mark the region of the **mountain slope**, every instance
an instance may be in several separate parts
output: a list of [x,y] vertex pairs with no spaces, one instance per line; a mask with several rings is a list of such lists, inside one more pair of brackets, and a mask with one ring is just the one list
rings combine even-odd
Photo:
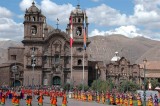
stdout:
[[23,46],[22,43],[9,40],[5,41],[0,41],[0,64],[3,63],[7,62],[8,58],[8,47],[22,47]]
[[[156,50],[155,46],[160,45],[160,42],[141,37],[133,38],[128,38],[124,36],[120,35],[112,35],[108,36],[98,36],[92,37],[90,38],[91,42],[90,46],[89,44],[88,52],[90,55],[90,60],[101,60],[106,62],[107,63],[109,62],[114,55],[115,52],[118,51],[120,56],[123,56],[130,60],[131,63],[138,63],[142,60],[139,60],[139,58],[143,58],[144,57],[142,56],[150,50],[150,54],[152,54],[152,49],[155,48],[154,50]],[[146,55],[146,58],[151,59],[149,58],[154,58],[156,60],[160,60],[160,59],[155,56],[157,55]],[[160,53],[159,51],[157,54]]]
[[[109,36],[98,36],[90,37],[89,39],[91,42],[88,48],[87,47],[87,51],[89,55],[89,60],[93,61],[97,60],[98,61],[103,61],[106,63],[110,62],[111,58],[114,56],[116,51],[118,51],[120,56],[122,57],[123,56],[128,59],[131,63],[141,63],[145,57],[148,60],[160,61],[160,41],[157,41],[149,39],[143,37],[129,38],[122,35],[111,35]],[[7,55],[8,53],[8,47],[19,46],[17,47],[22,47],[22,43],[18,42],[10,41],[0,41],[0,63],[6,62],[8,57]]]

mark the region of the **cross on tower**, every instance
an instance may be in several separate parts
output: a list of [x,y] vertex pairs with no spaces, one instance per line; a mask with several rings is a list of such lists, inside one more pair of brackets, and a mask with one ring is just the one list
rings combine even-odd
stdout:
[[57,24],[57,28],[58,30],[59,22],[58,24],[59,20],[57,17],[57,22],[56,26]]
[[80,0],[77,0],[78,4],[77,3],[77,8],[80,9]]

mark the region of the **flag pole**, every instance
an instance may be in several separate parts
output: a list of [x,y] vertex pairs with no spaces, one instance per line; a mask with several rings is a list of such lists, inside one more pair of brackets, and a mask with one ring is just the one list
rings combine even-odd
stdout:
[[72,16],[70,16],[70,41],[71,53],[71,68],[70,66],[71,70],[70,81],[70,89],[71,91],[71,86],[73,77],[72,72],[72,47],[73,39],[72,26],[73,28],[72,23]]
[[84,68],[85,62],[84,64],[85,60],[84,61],[85,56],[84,58],[86,47],[86,38],[85,25],[85,10],[84,13],[84,18],[83,22],[84,20],[83,25],[83,30],[84,40],[84,44],[83,57],[83,76],[82,74],[83,78],[83,88],[82,88],[84,92],[84,70],[85,66]]
[[72,46],[71,49],[71,72],[70,85],[70,90],[71,90],[72,78]]
[[85,48],[83,51],[83,92],[84,90],[84,60]]

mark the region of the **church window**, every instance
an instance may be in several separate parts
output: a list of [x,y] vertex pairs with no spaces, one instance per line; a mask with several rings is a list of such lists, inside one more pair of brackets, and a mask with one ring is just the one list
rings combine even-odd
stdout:
[[59,63],[60,62],[60,58],[59,54],[56,54],[55,57],[54,61],[55,63]]
[[44,56],[44,63],[47,63],[47,56]]
[[69,57],[67,57],[69,56],[65,57],[65,64],[69,64]]
[[84,50],[81,48],[77,48],[78,53],[79,52],[82,52]]
[[35,58],[31,58],[31,65],[34,66],[36,65],[36,58],[34,57]]
[[31,34],[34,35],[37,33],[37,27],[35,25],[31,27]]
[[83,35],[82,34],[82,28],[81,27],[77,27],[76,31],[76,35],[79,36]]
[[11,60],[16,60],[16,55],[11,55]]
[[78,18],[78,23],[82,22],[81,21],[81,18]]
[[35,21],[35,17],[32,17],[32,21]]
[[75,19],[73,17],[73,22],[75,22]]
[[82,65],[82,60],[80,58],[78,61],[78,65]]
[[124,68],[121,68],[121,73],[124,73]]

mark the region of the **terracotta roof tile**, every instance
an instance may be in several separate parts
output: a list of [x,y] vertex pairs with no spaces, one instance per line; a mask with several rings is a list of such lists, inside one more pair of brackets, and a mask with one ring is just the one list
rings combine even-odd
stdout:
[[[153,69],[160,70],[160,61],[147,61],[146,65],[146,69]],[[142,62],[140,65],[140,68],[144,68],[144,64]]]

